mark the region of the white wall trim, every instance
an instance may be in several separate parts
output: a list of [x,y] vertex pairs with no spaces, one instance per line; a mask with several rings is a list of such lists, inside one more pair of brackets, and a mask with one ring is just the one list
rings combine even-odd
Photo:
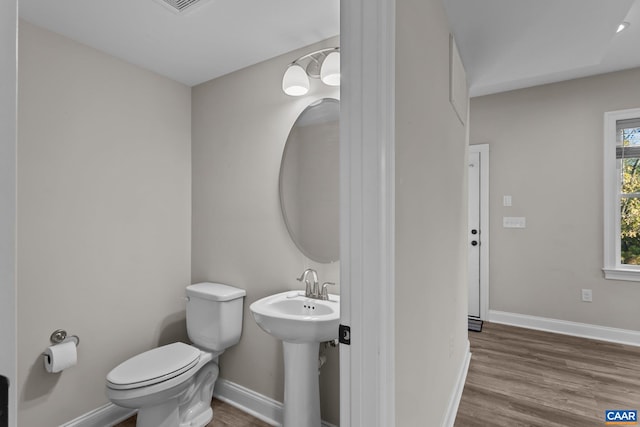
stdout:
[[340,425],[352,427],[395,427],[395,292],[394,285],[395,237],[394,196],[395,182],[395,0],[351,0],[341,2],[341,40],[342,64],[340,139],[340,191],[341,323],[351,328],[351,345],[340,345]]
[[18,1],[9,0],[1,4],[0,23],[0,343],[0,374],[9,380],[8,401],[8,426],[13,427],[17,426],[18,391],[17,393],[17,296],[16,273],[16,161],[17,139],[17,77]]
[[619,280],[632,281],[640,281],[640,270],[636,269],[626,268],[603,268],[604,275],[605,279]]
[[111,403],[108,403],[77,418],[61,425],[60,427],[99,427],[112,426],[127,419],[136,413],[136,410],[127,408],[120,407]]
[[[273,426],[282,426],[283,414],[283,404],[277,401],[233,382],[221,378],[216,381],[214,393],[215,397]],[[99,427],[112,426],[134,415],[138,411],[131,409],[125,408],[109,403],[59,426],[62,427]],[[321,427],[337,427],[330,423],[322,421]]]
[[640,117],[640,108],[604,112],[603,160],[604,204],[604,266],[603,270],[605,279],[640,281],[640,270],[633,266],[621,264],[620,231],[620,184],[618,178],[619,174],[618,167],[619,163],[616,158],[615,148],[617,143],[616,138],[616,132],[617,121],[636,118]]
[[[263,395],[240,385],[224,379],[218,379],[215,386],[214,395],[218,399],[227,403],[259,419],[272,426],[281,426],[283,418],[283,404],[280,402]],[[335,427],[335,426],[322,420],[322,427]]]
[[261,420],[270,425],[276,426],[281,424],[283,417],[283,404],[247,388],[227,380],[220,378],[216,381],[214,392],[215,397]]
[[447,412],[442,427],[453,427],[454,425],[465,384],[471,360],[470,344],[467,340],[467,347],[465,353],[465,357],[462,362],[455,387],[449,401]]
[[568,321],[534,316],[490,310],[489,315],[489,321],[491,322],[562,334],[629,345],[636,346],[640,346],[640,331],[621,329],[589,324]]

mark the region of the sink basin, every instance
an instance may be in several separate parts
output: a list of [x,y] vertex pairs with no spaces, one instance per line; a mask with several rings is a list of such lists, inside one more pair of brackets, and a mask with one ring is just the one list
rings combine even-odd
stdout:
[[250,309],[257,324],[266,332],[275,337],[287,342],[297,343],[308,342],[321,342],[333,340],[338,338],[338,329],[340,314],[340,300],[338,295],[330,294],[328,300],[321,300],[304,297],[304,291],[287,291],[262,298],[250,305]]

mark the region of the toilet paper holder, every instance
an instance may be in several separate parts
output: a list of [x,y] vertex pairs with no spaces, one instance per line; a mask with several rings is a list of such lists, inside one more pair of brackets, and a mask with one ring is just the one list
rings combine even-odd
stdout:
[[[76,347],[79,346],[80,340],[77,335],[68,335],[66,331],[62,329],[58,329],[53,332],[50,337],[50,342],[55,345],[56,344],[60,344],[69,340],[74,340]],[[46,357],[48,355],[43,352],[42,355]]]

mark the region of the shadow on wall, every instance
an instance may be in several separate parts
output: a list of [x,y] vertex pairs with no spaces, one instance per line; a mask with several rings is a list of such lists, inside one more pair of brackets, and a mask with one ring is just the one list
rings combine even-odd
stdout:
[[181,342],[190,343],[187,332],[186,319],[186,310],[167,316],[160,325],[157,346],[161,346],[180,341]]
[[[36,359],[32,362],[22,393],[22,400],[26,408],[36,405],[42,400],[52,393],[64,371],[59,373],[49,373],[45,370],[42,357],[39,353]],[[159,327],[157,346],[161,346],[179,341],[184,342],[189,342],[186,327],[186,312],[182,311],[168,316],[163,320]]]
[[44,398],[52,392],[61,377],[62,373],[49,373],[45,370],[44,365],[43,356],[39,353],[35,360],[31,365],[22,393],[23,397],[22,400],[27,408],[38,403],[38,401]]

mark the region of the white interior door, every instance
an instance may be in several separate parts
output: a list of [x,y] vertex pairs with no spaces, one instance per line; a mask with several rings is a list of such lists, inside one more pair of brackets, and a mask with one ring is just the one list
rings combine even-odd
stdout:
[[480,292],[480,248],[481,244],[480,213],[480,185],[481,157],[479,152],[470,150],[469,157],[468,186],[469,190],[468,201],[468,295],[468,315],[471,317],[480,318],[480,303],[481,299]]
[[473,318],[487,319],[489,308],[489,144],[479,144],[469,146],[468,201],[468,280],[469,300],[468,315]]

